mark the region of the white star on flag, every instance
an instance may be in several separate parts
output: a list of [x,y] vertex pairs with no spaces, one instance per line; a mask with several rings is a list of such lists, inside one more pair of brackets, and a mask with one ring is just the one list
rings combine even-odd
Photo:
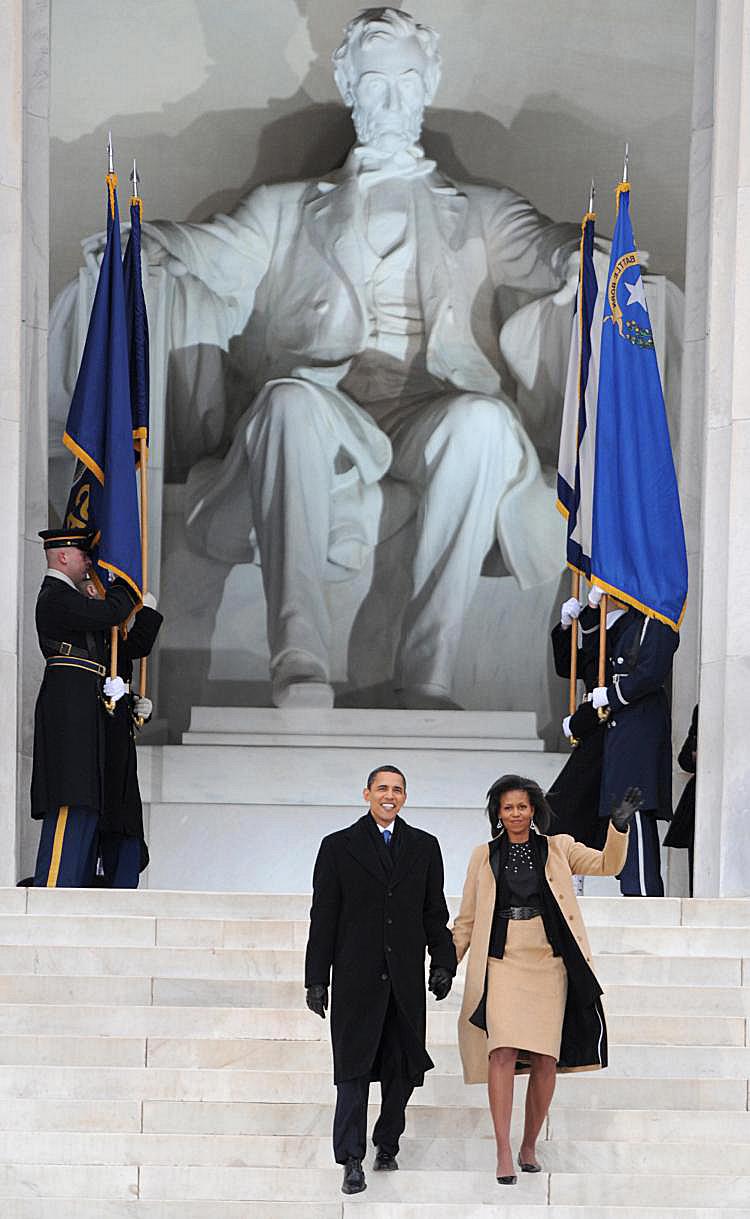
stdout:
[[629,294],[627,305],[639,304],[647,313],[647,306],[645,296],[644,284],[641,276],[638,274],[638,278],[632,283],[625,282],[625,286]]

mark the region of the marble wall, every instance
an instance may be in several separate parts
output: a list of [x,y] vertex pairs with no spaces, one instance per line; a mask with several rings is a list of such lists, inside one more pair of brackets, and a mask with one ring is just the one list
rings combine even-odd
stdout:
[[0,842],[0,884],[15,884],[20,851],[16,827],[27,823],[32,731],[31,716],[40,670],[32,616],[25,611],[36,595],[43,564],[36,531],[47,524],[46,340],[48,309],[48,83],[49,14],[46,0],[8,0],[0,6],[0,260],[3,288],[0,298],[0,453],[0,517],[4,525],[3,595],[0,599]]

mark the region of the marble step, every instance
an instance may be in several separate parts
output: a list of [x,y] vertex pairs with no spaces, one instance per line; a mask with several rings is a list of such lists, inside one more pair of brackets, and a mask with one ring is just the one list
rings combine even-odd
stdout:
[[[323,1071],[331,1064],[331,1050],[327,1039],[290,1040],[249,1037],[223,1038],[207,1036],[195,1038],[118,1036],[109,1034],[69,1035],[8,1034],[2,1031],[2,1015],[0,1011],[0,1065],[56,1066],[149,1067],[262,1070],[272,1072]],[[613,1068],[622,1070],[635,1050],[662,1049],[668,1067],[680,1073],[703,1075],[712,1050],[716,1050],[716,1074],[726,1078],[750,1065],[750,1051],[745,1050],[745,1028],[742,1021],[741,1036],[734,1041],[689,1041],[686,1036],[678,1045],[670,1038],[648,1042],[636,1038],[645,1031],[625,1021],[610,1024],[610,1056]],[[446,1031],[447,1039],[441,1043],[433,1033],[428,1039],[429,1050],[437,1070],[442,1073],[459,1073],[461,1066],[456,1043],[455,1021]],[[639,1053],[639,1062],[645,1062],[644,1055]]]
[[[305,1043],[320,1041],[328,1043],[328,1024],[311,1018],[307,1010],[292,1010],[186,1007],[43,1005],[6,1004],[0,1006],[0,1046],[11,1036],[34,1037],[83,1038],[92,1036],[161,1039],[210,1039],[217,1045],[230,1044],[229,1039],[258,1039]],[[743,1046],[750,1042],[747,1018],[722,1015],[710,1016],[636,1013],[620,1015],[609,994],[607,1000],[609,1038],[611,1044],[709,1045]],[[428,1042],[453,1044],[456,1037],[456,1010],[445,1012],[431,1008],[428,1017]]]
[[[333,1202],[304,1202],[304,1219],[517,1219],[519,1204],[525,1219],[747,1219],[747,1210],[728,1207],[618,1206],[577,1206],[536,1204],[525,1202],[507,1205],[469,1201],[458,1203],[377,1203],[364,1200],[375,1191],[373,1182],[365,1194],[350,1199],[340,1198]],[[5,1199],[8,1219],[300,1219],[299,1203],[294,1202],[261,1201],[165,1200],[94,1201],[73,1199],[28,1196]]]
[[[168,947],[304,950],[309,930],[308,920],[172,918],[139,916],[0,914],[0,946],[40,945],[47,946]],[[593,952],[601,954],[640,954],[664,957],[750,957],[750,927],[691,927],[597,924],[592,921],[588,926]]]
[[[310,893],[207,892],[146,889],[131,890],[18,888],[0,889],[0,913],[64,916],[93,915],[112,917],[123,915],[180,919],[306,921],[310,907]],[[715,928],[748,928],[750,924],[750,899],[625,898],[617,896],[584,896],[580,901],[587,926],[689,926]],[[448,896],[449,907],[455,911],[459,904],[459,896]]]
[[[311,901],[309,893],[187,892],[141,888],[137,890],[71,889],[0,889],[0,913],[53,915],[60,917],[97,915],[107,917],[126,915],[187,919],[307,921]],[[662,899],[583,896],[581,903],[586,925],[643,926],[669,926],[690,925],[715,927],[750,926],[750,899],[717,899],[704,902],[696,899],[666,898]],[[448,896],[449,907],[455,911],[459,904],[459,896]]]
[[[109,1037],[21,1037],[0,1038],[0,1065],[42,1070],[55,1067],[91,1067],[132,1068],[146,1066],[150,1069],[199,1070],[226,1072],[240,1070],[287,1077],[292,1073],[316,1073],[330,1069],[331,1047],[324,1041],[290,1042],[275,1040],[149,1039]],[[609,1077],[628,1078],[643,1075],[672,1078],[734,1079],[750,1077],[750,1048],[743,1046],[610,1044]],[[459,1076],[461,1069],[458,1048],[454,1040],[449,1044],[430,1043],[430,1053],[439,1074]]]
[[[750,1178],[716,1176],[582,1173],[554,1174],[522,1174],[514,1190],[513,1205],[552,1203],[600,1205],[668,1205],[711,1206],[717,1204],[737,1208],[747,1204]],[[300,1170],[294,1173],[276,1169],[143,1167],[138,1175],[141,1199],[184,1197],[212,1200],[325,1200],[340,1192],[340,1171],[334,1168]],[[409,1202],[464,1202],[468,1196],[473,1202],[498,1203],[498,1187],[493,1173],[453,1173],[441,1171],[422,1173],[403,1170],[380,1177],[373,1174],[369,1189],[382,1203]]]
[[[227,948],[214,949],[161,946],[62,945],[22,944],[3,947],[0,964],[5,976],[21,974],[74,975],[110,974],[120,976],[206,980],[251,981],[259,985],[294,983],[297,997],[290,1002],[292,1007],[305,1000],[300,981],[304,975],[304,954],[303,950],[269,949],[248,950]],[[742,958],[659,956],[652,954],[613,953],[595,954],[594,967],[601,983],[656,984],[728,986],[742,986]],[[445,1006],[453,1006],[458,998],[452,991]],[[276,1005],[287,1006],[286,997]]]
[[[34,1099],[52,1098],[140,1100],[247,1101],[274,1103],[332,1104],[334,1092],[330,1071],[300,1073],[190,1068],[80,1067],[0,1066],[0,1097]],[[575,1074],[559,1078],[554,1104],[625,1109],[633,1108],[746,1110],[748,1101],[747,1075],[716,1077],[707,1061],[704,1076],[669,1075],[663,1049],[651,1053],[635,1046],[629,1062],[619,1062],[628,1053],[621,1049],[607,1072]],[[419,1099],[422,1104],[442,1107],[476,1102],[459,1075],[429,1073]],[[639,1061],[648,1053],[653,1061],[647,1065],[662,1069],[650,1075]],[[714,1058],[734,1052],[712,1050],[709,1055]]]
[[[19,1165],[180,1167],[286,1169],[292,1175],[302,1170],[331,1168],[330,1132],[304,1136],[243,1134],[225,1135],[68,1133],[64,1131],[28,1133],[5,1131],[0,1142],[0,1168]],[[721,1175],[745,1177],[750,1183],[750,1145],[726,1143],[720,1147],[700,1141],[673,1143],[562,1140],[538,1143],[539,1160],[545,1173],[628,1174],[658,1176],[668,1164],[670,1175],[691,1176]],[[492,1176],[497,1161],[493,1138],[446,1138],[418,1139],[408,1135],[402,1139],[399,1160],[400,1171],[420,1173],[480,1173]]]
[[[215,817],[214,806],[260,806],[277,810],[311,807],[348,810],[347,817],[361,805],[361,788],[371,768],[383,760],[383,746],[379,740],[364,747],[296,746],[292,768],[288,751],[283,746],[199,744],[139,748],[139,784],[144,802],[159,805],[179,804],[207,812]],[[567,755],[526,750],[520,742],[511,750],[498,750],[491,741],[479,749],[474,741],[461,743],[461,748],[432,749],[427,738],[421,746],[405,749],[393,744],[387,760],[403,769],[408,781],[408,809],[482,810],[487,789],[501,773],[530,773],[546,789],[564,765]],[[474,837],[466,840],[465,860],[485,830],[479,817]]]
[[[741,1110],[611,1109],[558,1105],[556,1099],[550,1114],[546,1135],[558,1139],[592,1141],[605,1140],[669,1142],[747,1143],[750,1133],[750,1112]],[[161,1101],[145,1101],[143,1108],[143,1131],[156,1133],[217,1134],[242,1134],[250,1130],[259,1134],[311,1135],[332,1128],[333,1105],[256,1103],[244,1101],[230,1102]],[[442,1107],[422,1104],[419,1093],[408,1107],[407,1135],[419,1139],[442,1138],[493,1138],[490,1114],[479,1089],[468,1090],[463,1104]],[[513,1137],[522,1129],[525,1084],[519,1080],[514,1090]],[[380,1109],[374,1102],[370,1107],[370,1129]],[[56,1129],[40,1125],[38,1129]]]
[[535,712],[501,711],[419,711],[365,709],[317,709],[312,718],[309,711],[245,707],[216,707],[192,706],[189,727],[185,737],[197,733],[251,734],[263,737],[320,736],[337,741],[355,735],[373,744],[395,744],[405,738],[432,741],[446,738],[495,741],[502,738],[521,740],[537,739],[537,721]]

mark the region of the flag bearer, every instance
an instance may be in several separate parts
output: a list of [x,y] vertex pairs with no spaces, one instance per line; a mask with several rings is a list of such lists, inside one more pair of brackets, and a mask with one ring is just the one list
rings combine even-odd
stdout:
[[137,596],[125,580],[115,579],[101,600],[89,600],[77,588],[86,575],[90,562],[88,552],[94,536],[88,529],[42,530],[48,569],[36,603],[36,628],[46,667],[35,710],[33,770],[31,788],[31,817],[43,821],[34,881],[37,887],[83,887],[93,882],[99,813],[102,806],[104,711],[102,692],[108,640],[112,628],[125,620],[131,613]]

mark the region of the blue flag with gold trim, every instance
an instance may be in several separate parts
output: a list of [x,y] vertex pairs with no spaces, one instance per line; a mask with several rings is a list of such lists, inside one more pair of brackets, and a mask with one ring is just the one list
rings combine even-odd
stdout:
[[107,238],[79,372],[62,441],[79,461],[64,520],[67,526],[84,526],[95,530],[96,539],[92,554],[96,566],[113,576],[121,576],[142,596],[140,519],[134,459],[127,315],[122,261],[116,175],[107,175],[108,197]]
[[591,580],[619,598],[677,630],[684,614],[688,580],[687,556],[676,475],[653,336],[629,212],[630,187],[622,182],[617,190],[618,206],[603,312],[597,404],[591,563]]
[[130,201],[131,228],[123,262],[128,339],[133,439],[136,445],[136,460],[139,456],[137,442],[142,437],[148,444],[149,430],[149,339],[147,313],[142,283],[141,248],[141,200],[136,194]]

